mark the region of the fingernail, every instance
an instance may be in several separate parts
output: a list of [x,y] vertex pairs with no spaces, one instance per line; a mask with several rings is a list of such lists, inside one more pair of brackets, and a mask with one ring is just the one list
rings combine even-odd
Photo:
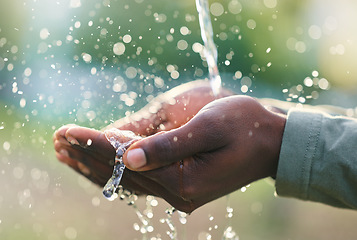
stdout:
[[138,148],[128,151],[127,156],[128,163],[127,163],[130,168],[134,169],[138,169],[146,165],[147,160],[146,159],[145,153],[144,153],[143,149],[139,148]]
[[77,162],[77,165],[79,169],[84,175],[89,176],[91,173],[90,169],[86,166],[80,162]]
[[62,148],[59,152],[60,154],[64,156],[69,157],[69,154],[67,150],[63,149]]
[[67,139],[67,141],[71,143],[73,145],[79,145],[79,142],[74,138],[70,136],[68,136]]

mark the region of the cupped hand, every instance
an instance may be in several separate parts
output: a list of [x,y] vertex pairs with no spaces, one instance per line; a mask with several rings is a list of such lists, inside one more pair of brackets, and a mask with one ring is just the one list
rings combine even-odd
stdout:
[[[174,89],[161,96],[158,101],[151,104],[128,118],[120,120],[107,128],[116,127],[122,129],[129,130],[141,135],[150,136],[134,143],[124,155],[124,162],[129,169],[125,170],[122,182],[123,187],[132,190],[137,193],[149,194],[161,197],[180,211],[191,212],[200,206],[261,178],[275,175],[285,121],[285,116],[274,113],[265,108],[253,98],[241,96],[226,97],[212,102],[213,98],[208,85],[204,86],[200,85],[195,88],[182,88],[174,94]],[[71,125],[60,128],[54,135],[54,140],[57,158],[102,187],[111,175],[114,156],[114,150],[101,131]]]
[[240,96],[231,96],[211,102],[199,111],[197,115],[186,124],[178,128],[168,131],[159,133],[136,142],[132,145],[124,155],[124,163],[129,169],[139,172],[147,178],[160,185],[171,194],[170,196],[160,195],[180,211],[190,212],[202,205],[238,189],[256,180],[276,174],[279,155],[285,122],[285,116],[269,111],[254,99],[250,97]]
[[[169,130],[181,126],[191,119],[203,106],[215,99],[212,93],[209,83],[205,81],[194,81],[180,86],[160,95],[139,111],[125,118],[119,120],[103,129],[118,128],[124,130],[130,130],[139,135],[144,136],[148,136],[163,130]],[[76,126],[78,125],[69,124],[58,129],[55,133],[53,139],[57,158],[61,161],[100,186],[104,185],[111,175],[113,168],[113,163],[115,152],[113,148],[106,139],[102,131]],[[155,195],[159,195],[165,193],[161,186],[153,187],[154,183],[142,175],[126,169],[122,182],[125,187],[135,191],[137,193],[142,193]],[[223,90],[219,97],[233,95],[229,90]],[[140,181],[150,185],[146,187],[141,186]]]

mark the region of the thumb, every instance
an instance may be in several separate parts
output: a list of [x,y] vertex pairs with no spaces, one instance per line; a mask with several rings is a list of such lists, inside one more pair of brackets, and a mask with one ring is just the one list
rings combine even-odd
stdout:
[[130,169],[136,171],[146,171],[165,166],[200,153],[211,151],[221,147],[225,145],[224,136],[220,131],[220,129],[213,127],[215,126],[209,127],[198,118],[193,118],[191,121],[179,128],[156,134],[138,141],[131,145],[124,155],[123,158],[124,164]]

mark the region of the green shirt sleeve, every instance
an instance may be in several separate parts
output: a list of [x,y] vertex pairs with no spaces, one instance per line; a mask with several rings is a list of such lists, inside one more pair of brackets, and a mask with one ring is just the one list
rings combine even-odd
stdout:
[[288,115],[283,137],[276,180],[276,191],[279,196],[283,196],[324,203],[332,206],[346,208],[357,209],[357,120],[353,118],[343,117],[336,117],[314,111],[291,109],[288,113]]

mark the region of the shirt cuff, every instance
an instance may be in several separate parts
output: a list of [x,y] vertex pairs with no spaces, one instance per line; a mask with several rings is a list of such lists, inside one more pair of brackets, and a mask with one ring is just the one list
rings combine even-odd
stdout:
[[298,198],[304,200],[308,200],[308,190],[309,188],[311,171],[313,160],[319,153],[318,149],[323,116],[321,113],[313,112],[307,110],[295,109],[291,109],[288,113],[286,125],[284,131],[282,144],[281,148],[275,185],[277,194],[281,196]]

